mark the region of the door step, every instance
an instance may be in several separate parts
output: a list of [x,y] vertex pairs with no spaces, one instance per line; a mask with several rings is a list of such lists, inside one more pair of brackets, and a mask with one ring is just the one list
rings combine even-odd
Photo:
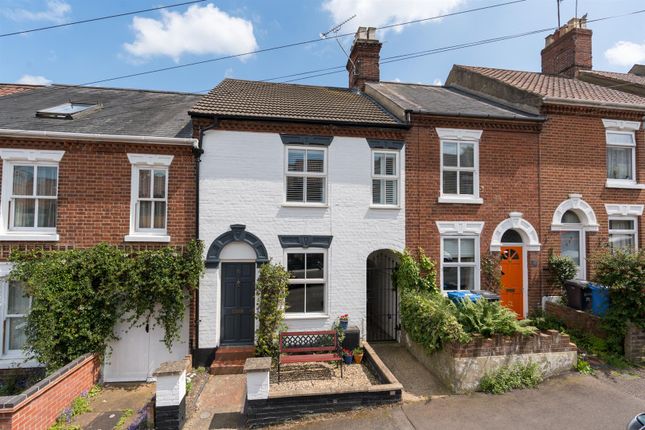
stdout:
[[225,346],[217,349],[215,354],[215,358],[209,369],[209,373],[216,375],[242,374],[243,372],[244,364],[247,358],[255,357],[255,346]]

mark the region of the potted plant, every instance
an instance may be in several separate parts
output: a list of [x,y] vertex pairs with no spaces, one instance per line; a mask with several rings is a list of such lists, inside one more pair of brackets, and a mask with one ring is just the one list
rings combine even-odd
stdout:
[[352,364],[353,360],[353,352],[350,350],[344,347],[342,356],[343,356],[344,363],[348,365]]
[[344,331],[346,331],[348,327],[349,315],[347,314],[342,314],[344,315],[340,315],[339,320],[340,328]]
[[361,364],[364,353],[364,351],[362,347],[358,346],[359,347],[354,348],[353,353],[354,362],[357,364]]

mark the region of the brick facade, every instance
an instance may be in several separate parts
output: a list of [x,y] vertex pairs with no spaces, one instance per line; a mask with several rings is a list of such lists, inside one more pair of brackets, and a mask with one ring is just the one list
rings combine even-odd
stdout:
[[[493,232],[498,224],[509,217],[510,212],[522,212],[524,218],[537,229],[539,224],[538,163],[539,123],[531,122],[453,119],[414,115],[411,120],[413,125],[406,139],[406,247],[413,251],[422,248],[437,264],[437,270],[440,271],[440,236],[435,221],[484,221],[484,227],[480,237],[480,252],[482,256],[490,253],[490,245]],[[469,204],[439,203],[441,166],[439,137],[436,132],[436,127],[483,130],[479,146],[479,169],[480,195],[484,204]],[[528,252],[528,274],[529,310],[540,306],[541,294],[539,286],[543,261],[539,252]]]
[[542,63],[542,73],[553,75],[559,75],[570,78],[575,78],[581,70],[592,70],[592,30],[585,28],[585,22],[574,18],[554,33],[546,38],[546,47],[541,51]]
[[88,354],[71,363],[44,380],[27,390],[22,394],[9,398],[5,398],[0,410],[0,430],[44,430],[50,427],[65,408],[69,407],[74,399],[97,383],[99,378],[100,364],[98,357]]

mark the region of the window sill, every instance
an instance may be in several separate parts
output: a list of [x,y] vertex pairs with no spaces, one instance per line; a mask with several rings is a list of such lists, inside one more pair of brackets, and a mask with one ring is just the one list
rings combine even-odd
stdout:
[[295,313],[293,314],[285,313],[285,319],[288,320],[302,320],[321,319],[325,319],[329,318],[329,314],[319,313],[309,313],[311,314]]
[[59,241],[59,235],[56,233],[38,233],[16,232],[7,233],[0,234],[0,241]]
[[280,206],[285,207],[307,208],[328,208],[328,204],[324,203],[301,203],[289,202],[285,202]]
[[370,209],[381,210],[400,210],[401,208],[401,206],[397,205],[377,205],[373,204],[369,206]]
[[635,182],[631,181],[609,180],[609,178],[606,182],[606,188],[632,189],[645,189],[645,184],[639,184]]
[[438,203],[459,204],[484,204],[483,198],[471,196],[461,197],[463,196],[440,196],[438,199]]
[[124,236],[124,242],[160,242],[165,243],[170,242],[170,236],[166,235],[154,235],[134,234]]

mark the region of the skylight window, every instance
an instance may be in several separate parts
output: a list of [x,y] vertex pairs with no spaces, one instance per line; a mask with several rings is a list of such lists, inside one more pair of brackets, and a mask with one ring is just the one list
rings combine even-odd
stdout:
[[91,112],[100,108],[100,104],[78,103],[68,102],[63,104],[37,111],[36,116],[39,117],[65,119],[72,119],[86,113]]

